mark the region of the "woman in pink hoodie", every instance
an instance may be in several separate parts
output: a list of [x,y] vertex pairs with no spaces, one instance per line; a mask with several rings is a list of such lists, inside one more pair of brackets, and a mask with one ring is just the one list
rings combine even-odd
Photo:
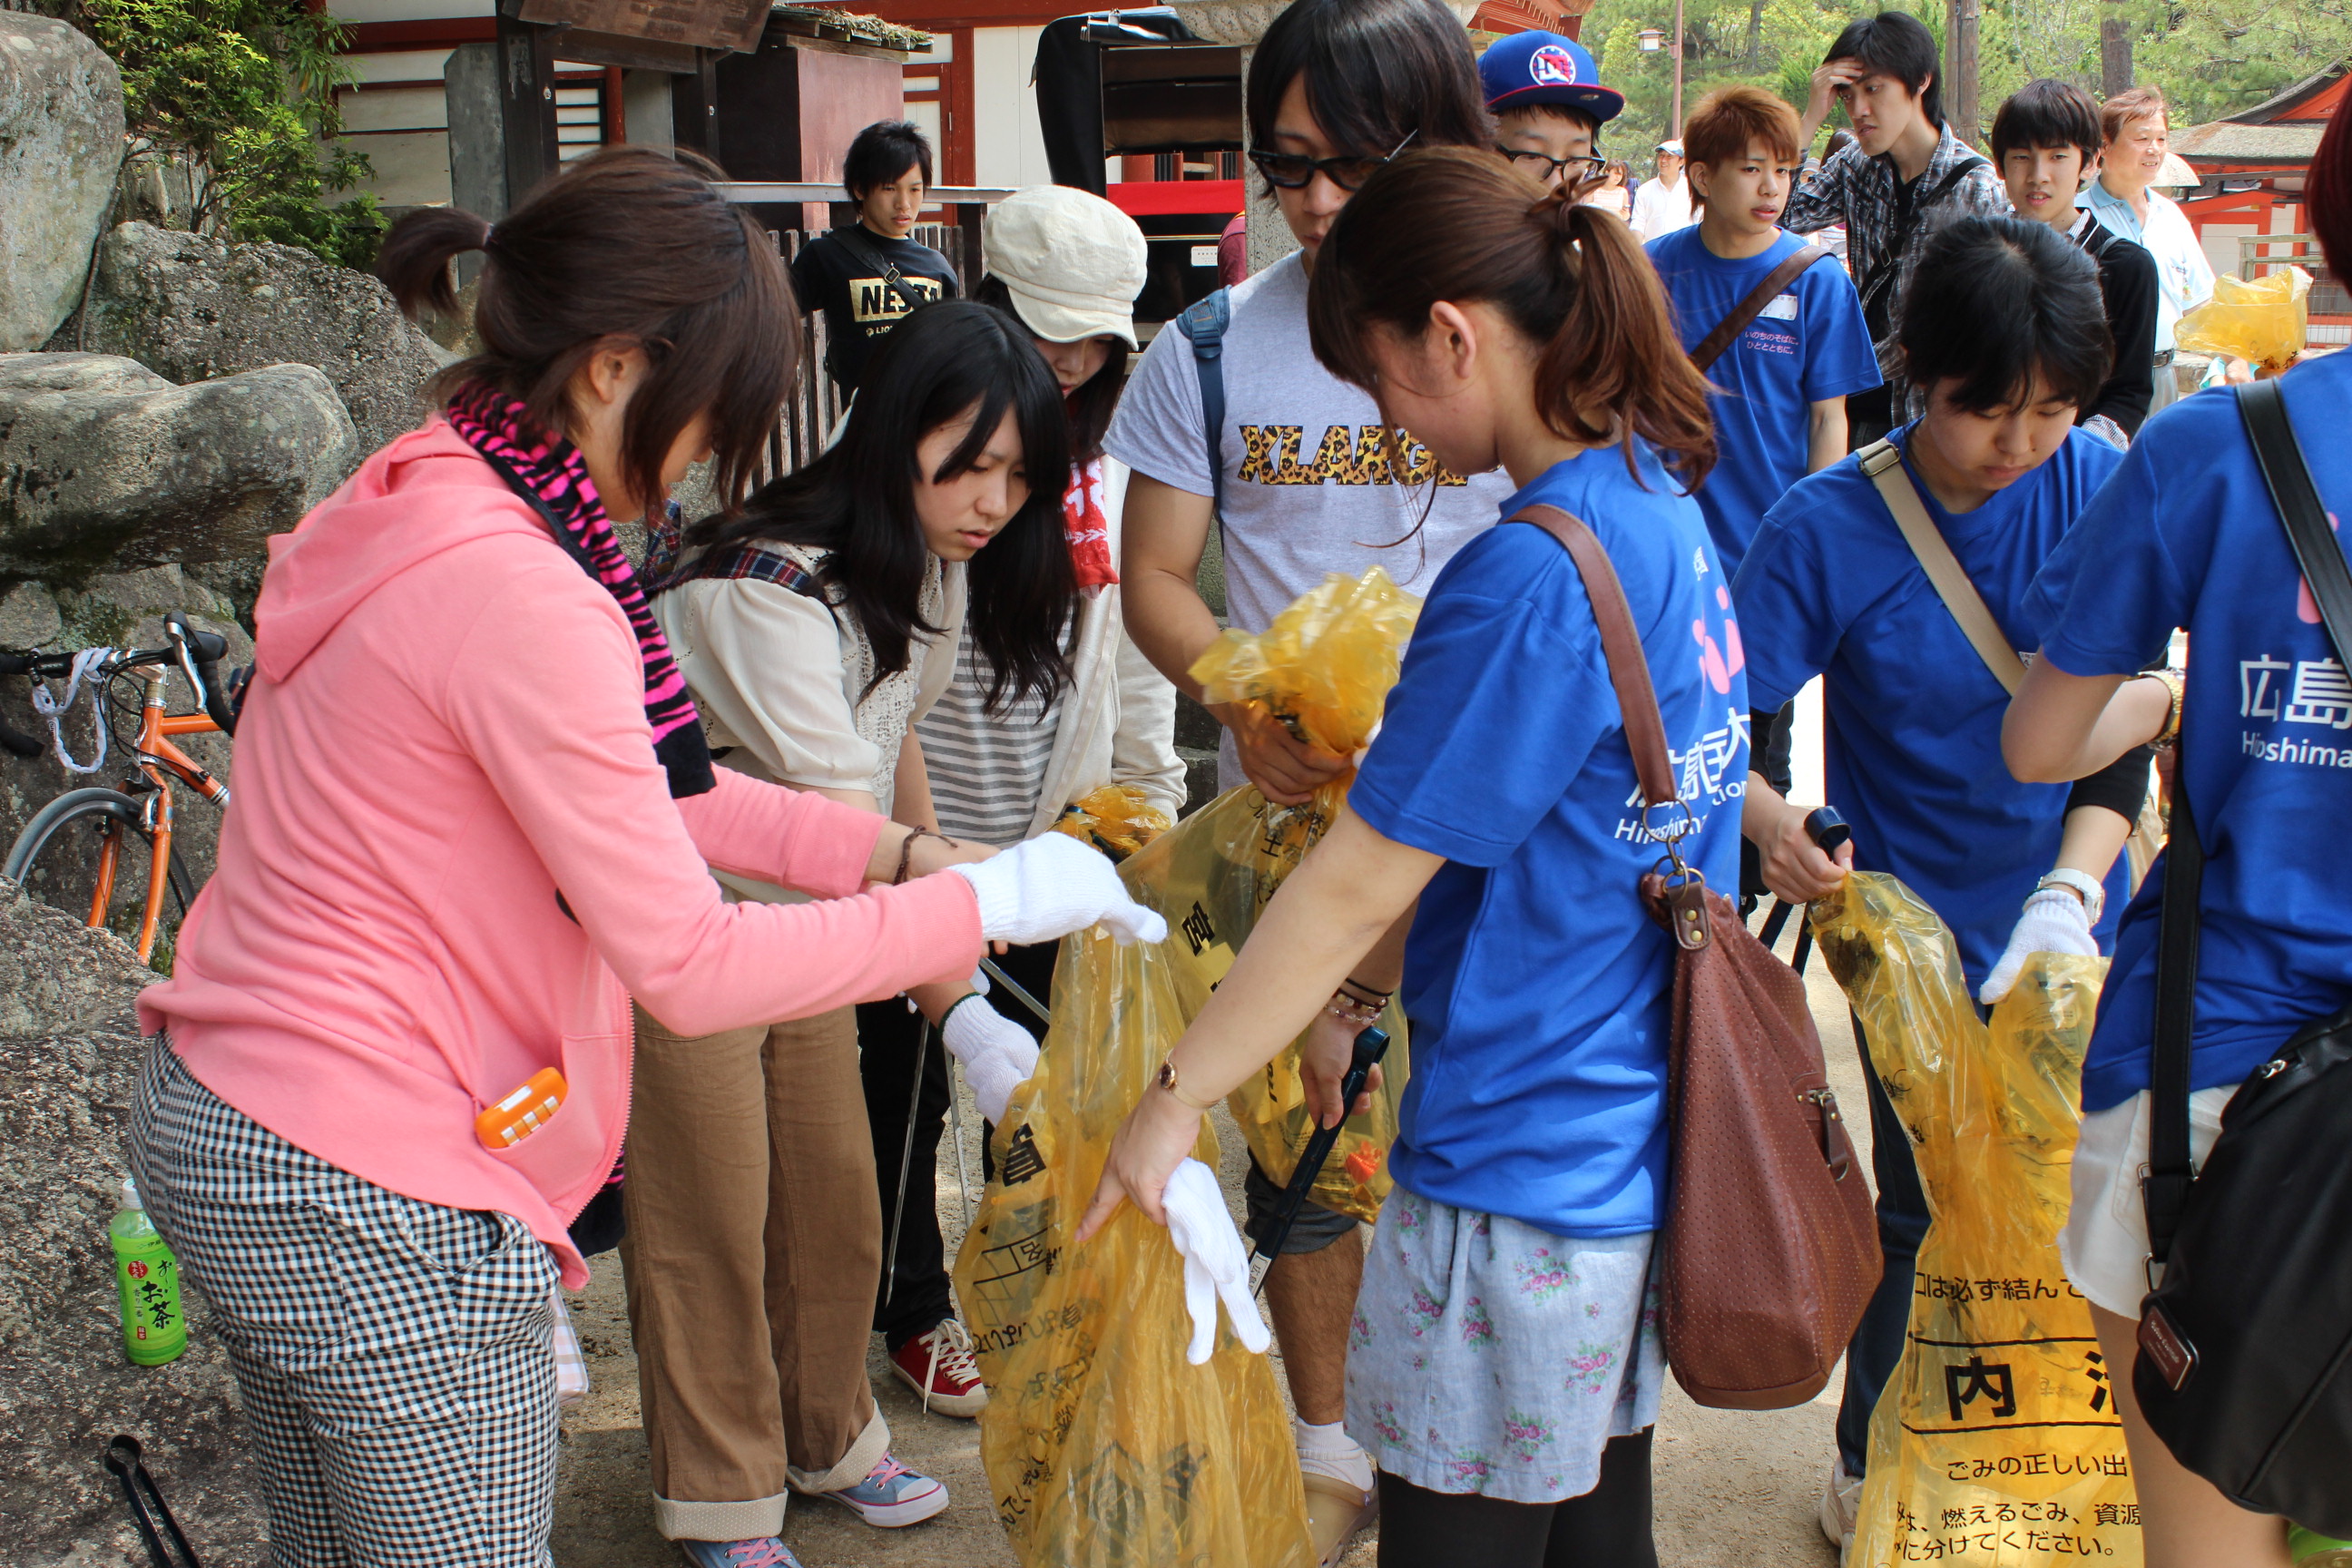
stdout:
[[[475,321],[483,350],[440,378],[444,412],[384,448],[271,551],[217,871],[182,927],[173,979],[142,994],[142,1025],[157,1038],[140,1080],[131,1159],[154,1219],[213,1310],[260,1454],[277,1563],[545,1565],[557,1425],[550,1297],[587,1279],[565,1227],[612,1172],[628,1116],[632,994],[680,1027],[701,1033],[810,1014],[970,973],[987,939],[1031,942],[1102,921],[1125,936],[1164,934],[1101,858],[1057,835],[996,856],[711,765],[692,703],[614,535],[708,453],[729,499],[738,498],[788,388],[797,347],[788,286],[771,243],[709,186],[708,167],[619,149],[573,165],[496,226],[447,208],[412,216],[391,235],[380,269],[405,306],[448,301],[447,263],[466,249],[487,252]],[[825,901],[793,905],[724,901],[710,866],[807,890]],[[519,1099],[540,1111],[512,1142],[476,1118]]]

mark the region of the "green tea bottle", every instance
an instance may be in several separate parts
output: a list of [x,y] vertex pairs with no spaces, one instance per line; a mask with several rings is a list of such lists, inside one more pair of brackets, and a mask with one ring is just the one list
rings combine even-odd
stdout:
[[152,1366],[168,1363],[184,1354],[188,1342],[175,1258],[145,1213],[134,1180],[126,1177],[121,1185],[121,1205],[107,1228],[116,1264],[125,1353],[132,1363]]

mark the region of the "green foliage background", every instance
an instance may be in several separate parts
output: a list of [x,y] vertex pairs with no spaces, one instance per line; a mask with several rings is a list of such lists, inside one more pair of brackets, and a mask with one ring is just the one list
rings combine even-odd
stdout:
[[235,238],[295,245],[343,265],[364,267],[373,260],[382,226],[373,195],[343,195],[371,174],[366,158],[338,139],[342,126],[335,91],[354,79],[337,51],[345,36],[342,25],[295,0],[74,0],[61,14],[111,55],[121,69],[133,154],[185,153],[202,159],[212,175],[197,215],[216,214]]
[[[2351,0],[1985,0],[1979,31],[1979,98],[1986,123],[2001,100],[2030,80],[2047,76],[2068,79],[2097,95],[2100,88],[2100,18],[2121,14],[2133,32],[2135,81],[2164,89],[2177,130],[2241,110],[2352,53]],[[1685,0],[1685,113],[1713,87],[1742,81],[1765,86],[1802,109],[1811,71],[1845,22],[1879,6],[1811,0]],[[1671,94],[1671,55],[1639,51],[1638,33],[1648,26],[1671,34],[1674,0],[1598,0],[1580,35],[1597,58],[1602,81],[1627,92],[1627,111],[1601,136],[1604,150],[1650,173],[1650,149],[1665,135]],[[1894,7],[1914,12],[1942,39],[1946,7],[1937,0],[1909,0]]]

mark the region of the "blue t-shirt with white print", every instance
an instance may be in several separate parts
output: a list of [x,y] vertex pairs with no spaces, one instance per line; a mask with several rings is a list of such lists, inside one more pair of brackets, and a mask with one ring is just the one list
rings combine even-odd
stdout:
[[[2074,676],[2127,674],[2162,656],[2175,627],[2189,632],[2187,693],[2176,786],[2186,791],[2207,858],[2201,890],[2192,1087],[2237,1084],[2304,1025],[2352,1005],[2352,686],[2298,569],[2230,390],[2215,388],[2163,410],[2145,426],[2121,467],[2034,583],[2026,609],[2041,634],[2043,658]],[[2148,1088],[2162,871],[2158,866],[2125,914],[2082,1081],[2084,1110],[2101,1110]],[[2352,506],[2352,445],[2341,437],[2352,404],[2352,353],[2327,355],[2290,371],[2281,384],[2288,412],[2331,521]]]
[[[1665,1096],[1675,951],[1670,935],[1643,910],[1636,885],[1664,851],[1647,833],[1634,766],[1588,595],[1571,557],[1545,530],[1511,523],[1490,528],[1463,546],[1432,584],[1374,743],[1349,794],[1351,808],[1382,836],[1445,858],[1421,897],[1408,947],[1402,1001],[1413,1027],[1412,1072],[1390,1168],[1401,1185],[1431,1199],[1577,1237],[1643,1234],[1660,1225],[1665,1181]],[[1502,518],[1540,501],[1583,518],[1610,553],[1642,637],[1682,793],[1697,825],[1683,850],[1719,891],[1736,887],[1739,817],[1747,772],[1748,701],[1730,597],[1698,510],[1643,447],[1638,481],[1613,447],[1560,462],[1503,504]]]
[[[1826,799],[1853,825],[1855,866],[1897,876],[1951,928],[1971,990],[1982,984],[2003,951],[2026,898],[2056,861],[2071,786],[2017,782],[2001,758],[1999,737],[2010,699],[1929,582],[1871,479],[1853,457],[1799,481],[1768,516],[1734,584],[1752,696],[1759,709],[1780,707],[1816,674],[1824,677]],[[1951,514],[1913,479],[1925,509],[2014,648],[2031,649],[2036,641],[2025,603],[2033,580],[2122,458],[2113,447],[2075,428],[2049,459],[1968,513]],[[2108,905],[2096,934],[2110,933],[2128,882],[2121,857],[2107,879]],[[1896,445],[1907,447],[1915,425],[1895,432]]]
[[[1746,328],[1705,373],[1715,392],[1708,399],[1717,431],[1719,458],[1696,495],[1727,574],[1734,575],[1767,511],[1807,469],[1811,404],[1879,387],[1883,380],[1854,286],[1840,264],[1823,260],[1808,268]],[[1728,259],[1714,255],[1695,226],[1659,237],[1646,247],[1669,295],[1684,347],[1693,349],[1780,265],[1807,242],[1786,233],[1756,257]]]

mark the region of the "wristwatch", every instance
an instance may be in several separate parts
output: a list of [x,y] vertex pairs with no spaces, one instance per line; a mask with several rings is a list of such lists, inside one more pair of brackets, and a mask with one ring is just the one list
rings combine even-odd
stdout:
[[1159,1088],[1166,1091],[1180,1103],[1197,1111],[1207,1112],[1213,1106],[1196,1101],[1187,1097],[1181,1089],[1178,1070],[1171,1058],[1164,1058],[1158,1070],[1155,1080]]
[[2084,907],[2088,923],[2095,927],[2103,913],[2105,891],[2100,882],[2082,871],[2060,867],[2042,878],[2036,885],[2035,892],[2059,887],[2076,895]]

